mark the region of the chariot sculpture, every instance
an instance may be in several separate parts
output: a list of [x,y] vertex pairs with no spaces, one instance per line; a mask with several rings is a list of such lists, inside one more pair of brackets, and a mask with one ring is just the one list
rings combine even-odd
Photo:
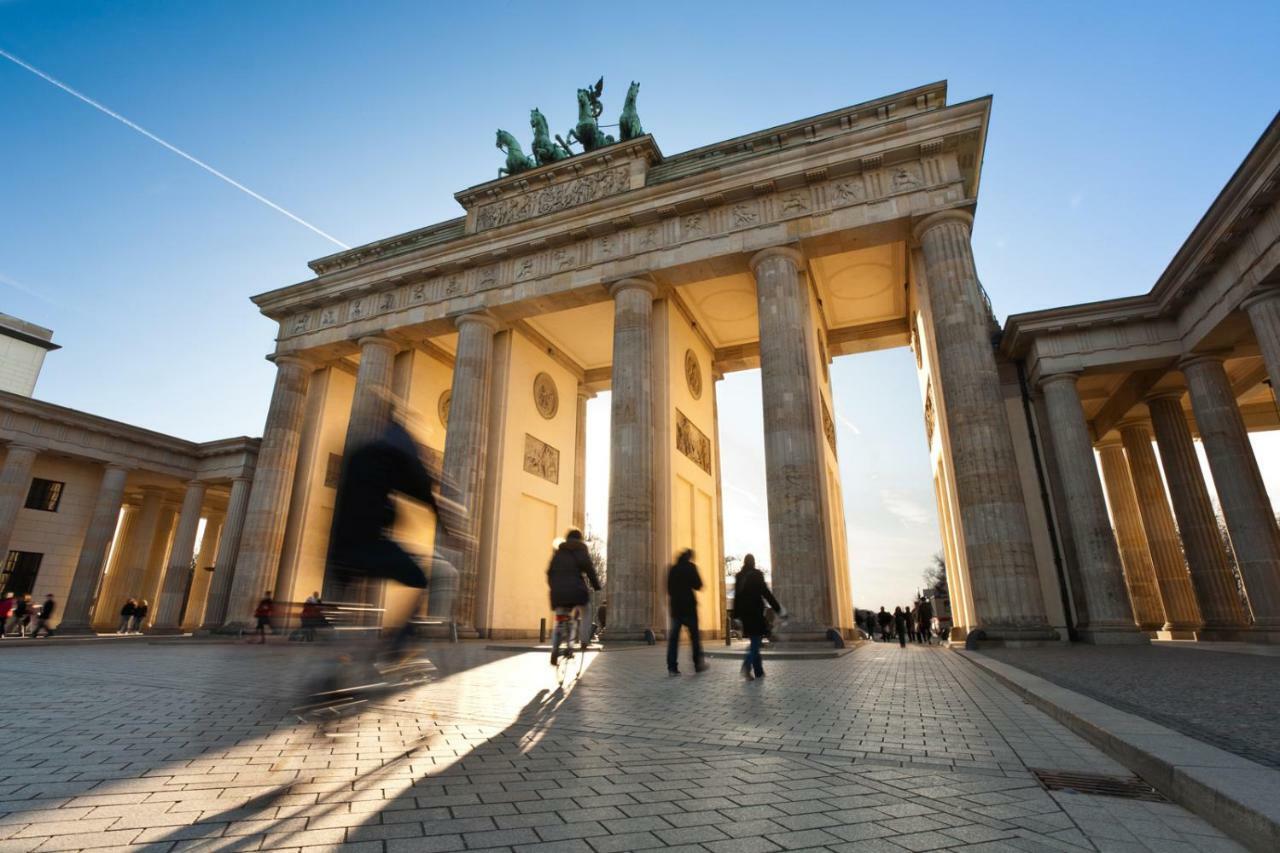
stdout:
[[[577,90],[578,121],[563,137],[557,133],[553,138],[546,118],[537,107],[530,112],[530,123],[533,133],[532,156],[526,155],[514,135],[502,129],[497,130],[496,146],[507,155],[505,165],[498,170],[499,177],[509,176],[540,166],[551,164],[579,153],[586,153],[615,143],[615,138],[601,131],[598,120],[603,111],[601,98],[604,82],[602,76],[594,85]],[[619,140],[625,141],[645,135],[635,106],[640,84],[633,81],[630,85],[618,123]],[[581,146],[581,152],[574,152],[573,145]]]

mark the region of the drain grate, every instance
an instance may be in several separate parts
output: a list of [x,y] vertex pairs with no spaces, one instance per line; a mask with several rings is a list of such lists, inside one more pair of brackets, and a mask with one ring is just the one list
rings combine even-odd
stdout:
[[1033,774],[1042,787],[1049,791],[1067,791],[1085,794],[1116,797],[1155,802],[1170,802],[1167,798],[1137,776],[1119,776],[1030,768]]

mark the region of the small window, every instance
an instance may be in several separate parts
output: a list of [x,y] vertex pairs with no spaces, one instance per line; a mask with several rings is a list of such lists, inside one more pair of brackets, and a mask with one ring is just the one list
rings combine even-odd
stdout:
[[341,474],[343,459],[342,455],[330,453],[328,457],[324,481],[325,486],[331,488],[337,488],[339,483]]
[[26,508],[52,512],[57,512],[65,482],[35,478],[32,482],[25,504]]
[[31,593],[35,585],[36,576],[39,570],[43,555],[39,553],[18,551],[9,551],[0,575],[0,594],[13,593],[18,596]]

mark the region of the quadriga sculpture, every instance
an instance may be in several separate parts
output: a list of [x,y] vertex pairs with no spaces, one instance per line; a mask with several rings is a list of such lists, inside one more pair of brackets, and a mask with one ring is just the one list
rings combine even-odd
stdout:
[[598,128],[598,119],[603,110],[600,98],[603,88],[603,78],[602,76],[592,88],[577,90],[578,112],[578,122],[567,135],[568,143],[579,142],[582,146],[585,153],[616,142],[613,137],[605,134]]
[[551,137],[547,121],[539,109],[535,108],[531,111],[531,126],[534,133],[532,148],[538,166],[546,165],[571,156],[573,152],[558,138],[554,141]]
[[645,134],[639,118],[636,107],[636,101],[640,86],[639,82],[631,81],[619,120],[620,139],[624,141],[640,137]]
[[534,168],[537,164],[534,159],[525,155],[519,143],[511,133],[498,128],[496,136],[496,147],[507,154],[506,165],[498,170],[498,176],[513,175]]

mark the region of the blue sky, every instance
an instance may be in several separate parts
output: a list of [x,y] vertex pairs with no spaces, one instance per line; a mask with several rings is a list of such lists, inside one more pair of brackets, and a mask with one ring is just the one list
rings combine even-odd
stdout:
[[[1149,287],[1274,113],[1280,73],[1280,3],[956,4],[524,4],[265,2],[45,2],[0,2],[0,46],[105,104],[351,245],[456,216],[455,191],[494,177],[502,155],[492,145],[494,127],[524,129],[528,108],[539,105],[556,127],[571,123],[574,89],[604,74],[607,106],[619,104],[627,80],[641,80],[640,115],[667,154],[946,77],[952,101],[995,95],[974,243],[980,271],[998,314],[1142,292]],[[0,218],[0,310],[53,328],[64,349],[48,358],[38,397],[194,439],[259,433],[270,391],[273,324],[257,315],[247,296],[307,278],[306,262],[335,246],[9,62],[0,60],[0,160],[5,166]],[[936,545],[936,523],[911,358],[904,350],[839,360],[833,368],[855,584],[860,603],[906,594]],[[759,444],[758,377],[726,379],[722,415],[726,443]],[[763,473],[749,468],[725,486],[744,493],[729,514],[745,520]]]

